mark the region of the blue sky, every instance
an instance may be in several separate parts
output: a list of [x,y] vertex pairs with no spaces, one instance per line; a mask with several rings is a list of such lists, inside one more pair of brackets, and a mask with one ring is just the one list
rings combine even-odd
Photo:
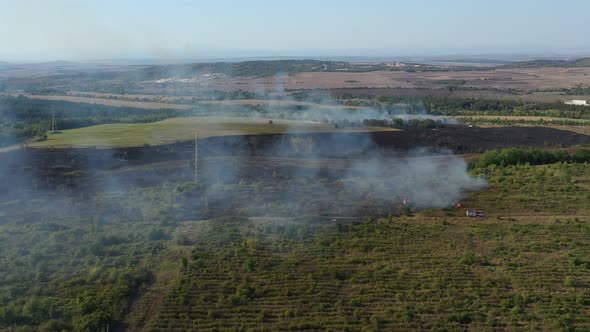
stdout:
[[366,0],[362,1],[308,0],[291,1],[269,0],[234,1],[224,0],[199,1],[101,0],[0,0],[0,60],[35,60],[125,58],[186,58],[204,56],[300,55],[391,55],[534,53],[590,52],[590,1],[580,0],[496,0],[492,1],[472,0],[429,0],[400,1]]

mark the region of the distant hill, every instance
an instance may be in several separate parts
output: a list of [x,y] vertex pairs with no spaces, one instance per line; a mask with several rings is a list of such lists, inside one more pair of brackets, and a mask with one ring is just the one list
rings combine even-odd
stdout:
[[590,57],[585,57],[587,58],[583,58],[572,61],[571,63],[573,67],[590,67]]
[[512,63],[501,66],[498,68],[530,68],[553,67],[590,67],[590,57],[573,60],[536,60],[517,62]]
[[140,70],[140,77],[147,80],[151,80],[171,78],[187,78],[205,74],[219,74],[236,77],[242,76],[257,77],[266,77],[284,74],[293,74],[303,72],[367,72],[384,70],[413,72],[420,71],[462,71],[479,69],[477,67],[466,65],[442,65],[406,62],[398,62],[393,66],[388,63],[329,61],[306,59],[308,60],[263,60],[236,62],[201,63],[191,64],[169,65],[158,65],[145,68]]
[[207,63],[172,65],[161,65],[149,67],[142,70],[144,76],[148,79],[157,79],[175,77],[189,77],[197,75],[214,73],[230,76],[257,76],[261,77],[277,75],[283,73],[288,74],[302,72],[341,71],[364,71],[377,70],[380,65],[368,65],[362,66],[346,62],[334,61],[306,60],[274,60],[272,61],[247,61],[235,63],[226,62],[218,63]]

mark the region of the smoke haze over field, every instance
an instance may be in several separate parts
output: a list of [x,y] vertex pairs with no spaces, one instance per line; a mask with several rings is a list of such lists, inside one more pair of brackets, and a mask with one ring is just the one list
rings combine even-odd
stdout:
[[[410,148],[403,151],[387,150],[372,140],[371,135],[349,135],[345,132],[321,136],[306,135],[305,127],[285,121],[286,132],[299,132],[299,135],[287,135],[275,142],[252,136],[216,139],[222,143],[210,145],[211,139],[202,140],[202,152],[199,156],[204,164],[210,164],[209,172],[202,182],[213,186],[219,182],[235,184],[245,179],[252,182],[267,181],[267,185],[275,195],[259,197],[262,202],[269,200],[275,204],[285,204],[303,192],[312,197],[323,199],[330,197],[342,197],[345,201],[364,202],[394,209],[405,199],[410,199],[416,208],[431,208],[452,205],[462,198],[466,191],[484,188],[484,180],[469,177],[466,164],[461,158],[452,156],[449,151],[427,150],[409,142]],[[159,185],[169,181],[188,181],[191,170],[184,165],[175,167],[184,176],[172,177],[149,169],[150,162],[146,160],[146,169],[135,169],[126,164],[127,156],[115,150],[71,149],[66,155],[44,156],[43,150],[35,151],[14,152],[13,156],[22,160],[11,166],[24,169],[30,164],[40,168],[36,171],[16,172],[12,169],[2,169],[4,178],[17,182],[18,175],[22,174],[22,182],[37,188],[43,188],[44,178],[57,174],[57,185],[61,187],[60,181],[75,183],[73,191],[104,192],[126,191],[131,186]],[[367,107],[346,108],[327,97],[319,102],[320,106],[301,109],[277,109],[270,107],[259,111],[251,110],[239,115],[264,118],[286,118],[307,122],[344,123],[359,127],[367,119],[391,121],[397,118],[405,120],[439,120],[448,124],[454,121],[430,115],[424,110],[408,114],[404,108],[384,110]],[[271,158],[290,158],[305,160],[305,167],[284,167],[278,172],[289,179],[283,182],[277,179],[268,179],[268,173],[274,173],[273,167],[267,168],[260,175],[256,165],[239,165],[243,160],[231,161],[237,167],[217,167],[214,160],[209,162],[208,157],[229,157],[236,156]],[[193,159],[192,149],[181,152],[164,152],[149,148],[138,148],[147,160],[154,162],[181,160],[187,162]],[[297,181],[302,177],[309,179],[329,179],[328,183],[318,181],[302,189]],[[307,205],[292,211],[299,214],[318,213],[317,209],[312,212]],[[357,208],[349,204],[348,213],[357,214]],[[226,200],[222,193],[217,193],[220,204]],[[77,181],[87,182],[79,189],[75,189]],[[215,115],[233,115],[220,110]],[[251,202],[237,204],[243,209]],[[83,174],[78,178],[69,178],[72,174]],[[371,209],[360,209],[363,214]],[[321,166],[326,159],[328,166]],[[288,102],[294,99],[282,98]],[[274,211],[266,211],[269,216]],[[330,212],[331,205],[325,211]],[[318,105],[317,97],[314,102]]]
[[364,120],[385,120],[390,121],[396,119],[400,119],[404,121],[417,120],[430,120],[439,121],[444,124],[453,125],[460,124],[457,120],[452,118],[428,114],[425,110],[418,112],[407,113],[404,109],[392,110],[379,110],[374,108],[366,107],[353,109],[341,108],[332,108],[328,107],[324,109],[318,109],[313,107],[304,111],[282,112],[273,111],[271,107],[263,113],[255,114],[260,117],[280,118],[286,116],[290,119],[304,121],[326,122],[331,123],[348,122],[352,124],[362,124]]

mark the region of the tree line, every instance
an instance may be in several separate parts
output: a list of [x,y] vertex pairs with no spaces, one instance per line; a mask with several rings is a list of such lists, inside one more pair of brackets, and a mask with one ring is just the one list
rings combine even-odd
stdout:
[[33,99],[20,96],[0,98],[0,146],[12,145],[32,138],[45,135],[50,129],[53,117],[55,116],[58,130],[72,129],[108,123],[142,123],[159,121],[168,118],[180,116],[183,111],[171,109],[144,109],[128,107],[120,107],[83,103],[78,103],[63,101],[52,101]]
[[571,153],[564,150],[557,150],[553,151],[549,150],[537,149],[507,148],[508,149],[496,150],[491,150],[483,154],[480,158],[476,166],[479,167],[486,167],[492,165],[501,166],[530,164],[531,165],[536,165],[551,164],[559,162],[570,163],[585,163],[590,162],[590,150],[579,150]]

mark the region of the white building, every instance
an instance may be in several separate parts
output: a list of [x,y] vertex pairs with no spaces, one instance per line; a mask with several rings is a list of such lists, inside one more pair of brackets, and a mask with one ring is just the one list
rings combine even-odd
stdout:
[[566,101],[565,104],[571,105],[575,105],[590,106],[590,104],[588,104],[587,100],[572,100],[570,101]]

